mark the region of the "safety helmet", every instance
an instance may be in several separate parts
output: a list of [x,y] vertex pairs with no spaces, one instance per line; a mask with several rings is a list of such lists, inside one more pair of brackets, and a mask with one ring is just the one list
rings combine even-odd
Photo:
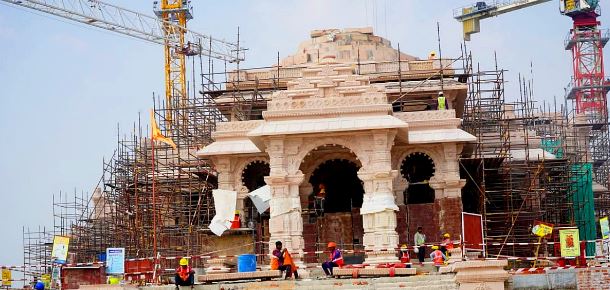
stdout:
[[399,248],[402,250],[407,250],[408,248],[406,244],[404,244]]
[[185,258],[181,258],[179,262],[180,266],[188,266],[188,260]]
[[335,247],[337,246],[335,242],[329,242],[327,246],[328,248]]
[[430,247],[434,250],[438,250],[439,248],[439,247],[435,245],[435,246]]
[[429,57],[435,57],[436,56],[436,52],[435,51],[431,51],[429,54]]
[[450,238],[450,234],[448,233],[446,233],[442,236],[445,238]]
[[444,95],[443,91],[439,91],[438,94],[438,96],[443,96]]
[[44,290],[45,286],[45,284],[43,282],[39,281],[35,284],[34,289],[39,290]]

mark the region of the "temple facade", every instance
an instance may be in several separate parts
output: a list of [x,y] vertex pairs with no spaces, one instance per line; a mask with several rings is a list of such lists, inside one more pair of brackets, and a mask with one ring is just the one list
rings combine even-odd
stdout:
[[[271,191],[270,210],[265,217],[268,233],[264,239],[272,249],[275,241],[282,241],[300,265],[308,260],[303,253],[323,248],[326,242],[333,240],[345,248],[366,250],[365,263],[397,262],[396,247],[403,243],[411,244],[417,226],[422,226],[432,242],[444,231],[458,236],[461,230],[460,214],[462,210],[461,189],[466,182],[460,176],[458,159],[466,143],[476,141],[475,137],[460,129],[460,120],[467,88],[452,69],[450,60],[421,59],[403,54],[391,48],[389,41],[374,35],[370,29],[330,30],[312,31],[311,39],[300,45],[298,53],[284,59],[279,67],[248,72],[240,76],[240,85],[245,87],[263,74],[291,74],[284,88],[274,90],[264,97],[260,117],[253,120],[234,120],[218,124],[213,135],[215,141],[198,152],[199,156],[212,161],[218,174],[218,189],[237,191],[237,206],[244,222],[263,219],[250,209],[247,193],[267,184]],[[440,92],[447,99],[447,108],[439,110],[437,98]],[[219,95],[217,100],[221,105],[229,96]]]

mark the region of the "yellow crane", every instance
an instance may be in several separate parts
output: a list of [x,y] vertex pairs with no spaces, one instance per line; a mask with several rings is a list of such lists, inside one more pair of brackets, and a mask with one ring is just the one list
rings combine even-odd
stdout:
[[481,1],[474,4],[459,8],[454,10],[454,18],[463,23],[463,28],[464,40],[469,41],[471,36],[469,35],[480,32],[480,20],[496,16],[516,10],[551,1],[552,0],[515,0],[513,1],[491,1],[485,2]]
[[[165,60],[164,64],[165,80],[165,98],[167,109],[182,105],[187,97],[185,57],[199,54],[230,62],[239,62],[243,60],[243,50],[236,44],[192,31],[187,28],[187,21],[192,19],[190,1],[184,0],[168,0],[154,1],[153,8],[157,18],[97,0],[0,0],[14,5],[31,9],[118,33],[144,40],[164,46]],[[171,110],[166,110],[166,120],[170,123],[172,119]]]

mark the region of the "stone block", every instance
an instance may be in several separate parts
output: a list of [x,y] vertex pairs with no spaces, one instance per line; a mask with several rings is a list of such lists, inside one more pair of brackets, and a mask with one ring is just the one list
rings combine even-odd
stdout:
[[352,277],[371,276],[376,276],[374,277],[383,276],[390,276],[391,271],[396,276],[416,275],[416,269],[414,268],[361,268],[342,268],[340,269],[334,269],[333,274],[338,277],[343,277],[348,276]]
[[483,260],[481,261],[467,261],[459,262],[454,264],[455,271],[457,271],[456,280],[460,285],[460,290],[473,290],[477,289],[494,290],[503,290],[505,281],[507,281],[509,276],[508,272],[504,270],[504,267],[508,265],[507,260]]

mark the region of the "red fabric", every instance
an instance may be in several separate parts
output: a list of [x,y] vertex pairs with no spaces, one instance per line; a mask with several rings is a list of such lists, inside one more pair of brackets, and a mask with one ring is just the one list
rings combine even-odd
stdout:
[[435,255],[433,257],[433,261],[435,265],[443,265],[444,263],[443,255],[441,251],[440,250],[436,250],[431,254]]
[[453,242],[452,242],[450,238],[447,238],[443,240],[443,244],[444,244],[446,249],[449,250],[454,248]]
[[189,266],[185,267],[179,267],[176,271],[176,272],[183,281],[187,281],[192,270],[193,269]]
[[401,263],[409,263],[410,261],[410,257],[408,251],[404,251],[403,253],[402,251],[402,255],[400,259]]

